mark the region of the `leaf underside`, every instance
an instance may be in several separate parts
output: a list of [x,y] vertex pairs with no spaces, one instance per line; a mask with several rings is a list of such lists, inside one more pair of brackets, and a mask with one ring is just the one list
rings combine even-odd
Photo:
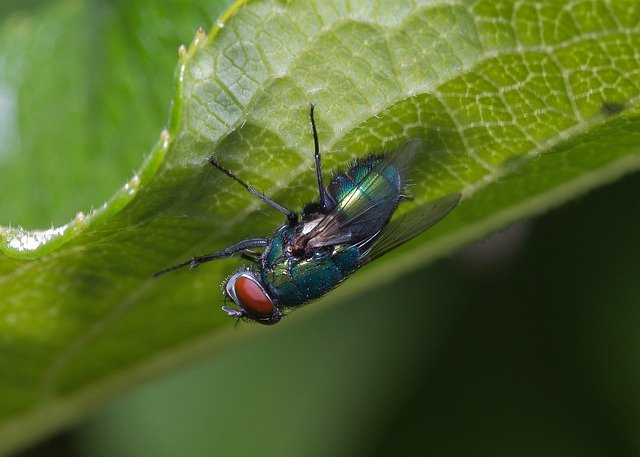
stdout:
[[214,262],[193,271],[181,271],[153,280],[151,273],[196,254],[214,251],[248,236],[270,236],[284,219],[205,163],[210,155],[280,203],[295,210],[314,198],[313,145],[308,122],[308,102],[314,102],[325,171],[343,168],[354,158],[376,151],[388,151],[409,138],[421,138],[426,147],[418,155],[411,185],[412,200],[400,206],[404,212],[442,195],[460,191],[464,199],[448,217],[401,253],[378,260],[343,286],[354,291],[393,266],[394,275],[519,219],[536,214],[640,167],[640,9],[635,3],[596,1],[546,3],[497,1],[455,2],[412,1],[376,2],[313,1],[284,3],[275,1],[238,2],[206,36],[200,33],[180,59],[169,126],[138,172],[103,206],[56,229],[35,232],[9,227],[0,228],[0,336],[0,419],[0,450],[9,449],[80,417],[97,403],[155,374],[165,372],[220,345],[233,322],[216,309],[223,302],[217,286],[238,263],[234,260]]

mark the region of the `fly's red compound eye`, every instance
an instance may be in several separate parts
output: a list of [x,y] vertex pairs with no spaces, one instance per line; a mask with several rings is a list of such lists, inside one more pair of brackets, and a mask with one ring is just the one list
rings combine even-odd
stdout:
[[255,279],[249,276],[242,275],[237,277],[233,285],[238,305],[242,307],[249,315],[257,319],[267,319],[272,317],[276,308],[273,303],[261,286],[257,283]]
[[234,273],[225,283],[224,288],[227,296],[231,298],[240,309],[226,306],[222,308],[229,316],[240,318],[247,318],[263,324],[270,325],[277,323],[283,315],[279,308],[274,303],[253,271],[243,268]]

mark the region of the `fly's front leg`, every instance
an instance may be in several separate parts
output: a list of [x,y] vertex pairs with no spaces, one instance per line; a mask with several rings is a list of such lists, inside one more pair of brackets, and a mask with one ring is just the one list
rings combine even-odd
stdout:
[[214,260],[225,258],[229,257],[239,252],[242,256],[251,259],[258,253],[249,250],[253,248],[266,247],[268,243],[268,240],[263,238],[251,238],[239,242],[233,245],[213,253],[200,256],[195,256],[189,260],[154,273],[155,277],[159,276],[168,272],[176,270],[184,267],[195,268],[201,264]]

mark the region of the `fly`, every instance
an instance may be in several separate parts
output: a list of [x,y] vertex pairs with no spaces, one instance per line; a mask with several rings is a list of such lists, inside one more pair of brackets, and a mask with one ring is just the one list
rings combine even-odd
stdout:
[[254,263],[254,267],[243,266],[234,272],[222,285],[223,293],[234,302],[237,307],[223,306],[222,310],[232,317],[256,321],[263,324],[276,324],[288,309],[294,309],[326,294],[358,269],[421,233],[445,217],[458,203],[461,194],[452,194],[430,202],[416,211],[389,222],[402,198],[412,164],[422,144],[418,138],[409,139],[388,155],[373,155],[355,161],[347,171],[335,174],[325,188],[323,181],[318,138],[314,117],[314,106],[310,104],[310,118],[314,142],[315,171],[319,196],[318,201],[306,205],[299,215],[276,202],[246,183],[212,157],[207,161],[242,186],[250,193],[286,216],[286,221],[271,238],[249,238],[216,252],[196,257],[158,272],[154,276],[185,267],[194,268],[206,262],[238,255]]

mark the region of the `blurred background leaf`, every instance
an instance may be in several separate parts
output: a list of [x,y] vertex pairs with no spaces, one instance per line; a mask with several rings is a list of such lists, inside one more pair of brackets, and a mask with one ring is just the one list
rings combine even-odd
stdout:
[[[639,208],[623,196],[637,193],[636,177],[529,225],[519,225],[451,260],[420,270],[425,261],[522,217],[534,214],[639,167],[638,90],[639,13],[636,4],[592,1],[571,4],[492,2],[426,5],[398,2],[395,8],[356,2],[349,9],[338,2],[251,2],[231,17],[219,34],[191,47],[180,78],[172,80],[176,43],[189,41],[196,25],[209,26],[225,6],[212,2],[58,2],[3,5],[0,32],[0,155],[3,223],[34,228],[63,224],[81,209],[89,214],[70,223],[67,238],[55,237],[32,253],[11,248],[26,234],[5,229],[5,252],[15,258],[42,257],[38,262],[3,258],[2,383],[3,450],[31,441],[77,419],[125,389],[211,353],[224,342],[235,341],[210,362],[129,395],[74,432],[32,451],[104,455],[247,455],[324,455],[440,453],[555,453],[583,455],[637,454],[637,399],[626,394],[635,386],[633,303],[637,303],[635,231]],[[232,333],[223,313],[212,316],[212,295],[234,261],[152,283],[149,273],[175,261],[261,230],[270,234],[282,218],[267,211],[202,167],[202,158],[214,152],[246,179],[294,209],[313,197],[307,101],[315,101],[327,171],[371,150],[387,149],[409,136],[423,137],[430,151],[416,166],[415,204],[451,190],[462,190],[467,200],[433,232],[363,272],[320,304],[304,309],[270,332],[245,326]],[[169,94],[176,87],[170,141],[157,143],[140,171],[103,207],[99,206],[132,174],[166,122]],[[626,214],[619,226],[610,219]]]

